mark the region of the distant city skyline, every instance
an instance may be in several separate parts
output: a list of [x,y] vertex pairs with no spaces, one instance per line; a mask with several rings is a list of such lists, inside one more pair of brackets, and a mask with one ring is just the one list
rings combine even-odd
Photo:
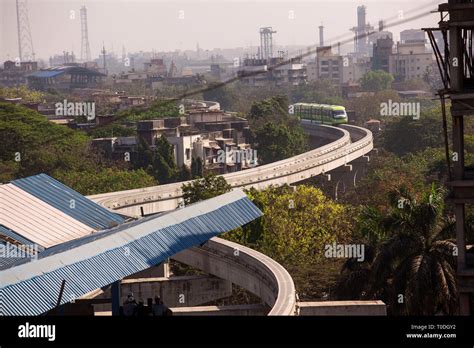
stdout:
[[[79,59],[81,46],[80,17],[79,9],[85,4],[88,11],[89,37],[93,59],[98,57],[104,41],[107,50],[121,55],[123,45],[127,52],[152,51],[196,50],[197,43],[204,50],[259,46],[259,27],[272,26],[277,32],[274,36],[274,44],[288,46],[315,45],[319,42],[318,27],[322,22],[325,27],[325,44],[338,44],[330,38],[343,36],[349,42],[352,34],[349,29],[356,25],[356,10],[359,5],[367,5],[367,21],[377,29],[379,19],[396,18],[402,13],[405,18],[410,16],[410,10],[426,4],[426,11],[436,8],[437,1],[374,1],[346,0],[331,1],[311,0],[293,2],[269,0],[250,1],[232,0],[165,1],[161,0],[81,0],[37,0],[29,2],[29,18],[36,58],[47,60],[50,56],[72,50]],[[0,60],[13,59],[18,56],[15,0],[0,0]],[[394,39],[398,40],[400,31],[436,25],[438,18],[435,13],[426,17],[387,29],[395,33]],[[345,46],[345,51],[352,49],[352,41]]]

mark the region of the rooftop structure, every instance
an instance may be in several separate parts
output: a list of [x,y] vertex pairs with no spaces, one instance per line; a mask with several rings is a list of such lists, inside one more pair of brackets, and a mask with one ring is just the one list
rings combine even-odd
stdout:
[[94,88],[106,75],[95,70],[86,68],[75,64],[71,65],[68,65],[39,70],[27,76],[28,86],[34,89],[40,90],[44,90],[49,88],[61,90],[69,90],[77,88]]
[[[0,225],[15,234],[7,235],[11,239],[16,240],[15,235],[19,235],[40,246],[46,248],[62,243],[71,239],[85,236],[103,229],[109,228],[122,223],[126,220],[119,215],[111,212],[84,197],[80,194],[45,174],[41,174],[27,178],[15,180],[7,184],[0,185],[0,209],[2,213],[0,217]],[[0,230],[0,240],[5,240],[6,234]]]
[[261,216],[261,212],[240,189],[166,214],[153,216],[129,223],[89,236],[67,242],[39,253],[35,262],[24,260],[5,266],[0,272],[3,299],[2,315],[39,315],[54,308],[58,299],[58,293],[63,284],[63,294],[59,304],[64,304],[93,291],[118,281],[128,276],[156,265],[182,250],[202,244],[211,238],[246,224]]

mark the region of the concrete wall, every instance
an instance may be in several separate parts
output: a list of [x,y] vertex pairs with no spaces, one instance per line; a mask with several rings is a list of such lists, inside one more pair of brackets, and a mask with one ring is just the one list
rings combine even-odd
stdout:
[[272,308],[269,315],[295,315],[296,293],[293,281],[288,272],[279,264],[267,256],[249,248],[218,238],[212,238],[202,247],[195,247],[182,251],[171,258],[178,261],[202,270],[217,277],[224,278],[242,287],[256,295],[267,305]]
[[262,316],[268,314],[269,308],[261,304],[252,304],[250,305],[219,306],[211,306],[189,307],[170,308],[173,313],[173,316],[239,316]]
[[[232,296],[232,283],[228,280],[205,276],[186,276],[185,277],[155,278],[123,279],[121,285],[121,293],[120,304],[124,303],[130,291],[137,302],[142,299],[146,305],[148,298],[154,299],[155,296],[159,296],[168,307],[183,307],[196,306],[220,299]],[[95,306],[96,311],[101,311],[110,310],[110,304],[100,304]],[[94,299],[111,298],[110,290],[105,291]]]
[[320,302],[298,302],[297,306],[300,316],[386,316],[387,314],[385,302],[380,301],[324,301]]

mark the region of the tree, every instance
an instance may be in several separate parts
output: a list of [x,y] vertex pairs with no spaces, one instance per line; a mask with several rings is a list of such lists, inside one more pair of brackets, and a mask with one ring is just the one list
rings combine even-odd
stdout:
[[112,123],[112,124],[96,127],[87,133],[93,138],[97,138],[118,137],[124,137],[133,136],[137,133],[135,129],[126,127],[122,125]]
[[385,90],[389,88],[394,80],[394,77],[390,74],[382,70],[377,70],[375,71],[369,71],[363,76],[361,80],[361,84],[362,88],[366,91],[371,91],[375,92]]
[[117,113],[116,120],[130,121],[149,120],[170,117],[180,117],[180,110],[178,105],[175,101],[163,99],[155,100],[149,107],[135,107],[124,110]]
[[187,181],[192,179],[192,175],[190,170],[189,167],[184,164],[183,165],[179,173],[179,181]]
[[187,205],[203,200],[209,199],[223,194],[227,192],[230,192],[232,188],[222,176],[217,176],[214,174],[208,174],[203,177],[196,180],[188,184],[182,184],[183,198],[186,205]]
[[325,246],[334,242],[343,243],[351,237],[352,211],[328,198],[317,188],[302,185],[294,189],[288,186],[268,188],[262,192],[252,188],[246,192],[251,201],[265,214],[260,218],[255,220],[245,226],[224,235],[225,238],[250,247],[267,255],[283,265],[290,273],[295,281],[296,288],[300,297],[308,300],[322,297],[324,293],[335,284],[341,264],[341,260],[325,258]]
[[133,171],[121,170],[114,168],[106,168],[95,171],[70,171],[59,173],[56,177],[58,180],[71,187],[83,195],[88,195],[125,190],[152,186],[156,185],[156,181],[142,169],[135,170]]
[[168,183],[176,181],[177,177],[178,169],[175,162],[174,157],[174,150],[173,146],[169,143],[165,136],[161,136],[155,139],[155,150],[153,162],[154,175],[157,180],[161,183]]
[[444,146],[444,142],[440,109],[436,108],[422,113],[420,119],[416,120],[411,117],[401,117],[387,123],[383,136],[385,149],[401,156],[409,153],[413,153],[424,150],[429,147],[438,148]]
[[258,119],[270,116],[271,117],[278,115],[282,117],[286,117],[288,113],[288,98],[282,95],[278,95],[273,97],[266,99],[253,103],[249,113],[249,117],[252,118]]
[[22,177],[45,173],[61,181],[83,194],[95,194],[105,192],[137,188],[156,185],[156,181],[149,175],[142,170],[131,171],[127,169],[128,164],[109,161],[91,150],[90,140],[84,133],[51,123],[43,116],[32,110],[24,107],[5,103],[0,103],[0,154],[0,182],[5,182]]
[[319,80],[312,81],[307,84],[302,84],[295,86],[291,86],[288,92],[290,99],[293,103],[303,102],[310,103],[314,103],[334,105],[343,105],[343,100],[341,96],[340,88],[334,85],[331,80],[327,79],[317,79]]
[[352,98],[344,101],[343,105],[347,108],[346,109],[354,111],[356,119],[354,120],[358,125],[365,126],[365,122],[372,118],[380,119],[381,115],[381,103],[385,103],[392,99],[392,102],[400,102],[401,98],[397,92],[393,90],[383,90],[385,91],[376,92],[372,95],[364,95],[360,97],[356,98]]
[[139,137],[138,139],[137,154],[135,158],[134,163],[135,168],[139,169],[143,169],[150,173],[153,171],[153,162],[154,154],[149,145],[143,137]]
[[307,138],[303,131],[300,127],[291,128],[288,126],[271,122],[267,122],[260,128],[255,131],[255,141],[258,145],[257,148],[259,159],[262,163],[269,163],[288,158],[302,153],[307,150]]
[[419,315],[428,315],[441,314],[450,315],[455,314],[457,308],[456,261],[456,245],[454,240],[447,238],[453,234],[453,221],[443,219],[444,201],[444,191],[434,186],[417,197],[403,187],[392,192],[389,198],[391,205],[391,210],[385,215],[374,216],[373,224],[375,228],[386,232],[387,236],[379,246],[373,261],[367,269],[371,276],[363,275],[366,287],[353,286],[354,283],[360,282],[359,278],[350,272],[342,282],[345,288],[349,286],[358,291],[356,297],[369,298],[381,298],[388,303],[392,312],[396,314]]
[[237,92],[232,86],[218,82],[214,82],[209,84],[208,88],[203,92],[203,96],[204,100],[209,101],[218,101],[222,109],[231,109],[234,99],[238,97]]
[[7,99],[12,98],[21,98],[23,102],[38,103],[43,102],[45,96],[43,92],[35,91],[29,89],[25,86],[21,86],[19,87],[0,87],[0,98],[3,98]]
[[196,160],[193,156],[191,166],[191,172],[192,178],[199,178],[203,176],[203,166],[201,157],[197,157]]

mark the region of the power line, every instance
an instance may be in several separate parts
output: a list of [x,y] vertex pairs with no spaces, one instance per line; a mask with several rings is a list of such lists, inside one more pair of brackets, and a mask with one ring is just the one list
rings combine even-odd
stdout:
[[[214,84],[209,87],[201,88],[186,92],[168,101],[172,102],[186,98],[208,91],[214,90],[220,88],[244,78],[265,74],[277,68],[291,63],[292,61],[304,58],[317,52],[317,47],[313,46],[308,47],[306,53],[297,55],[291,58],[281,61],[281,62],[271,66],[265,71],[255,71],[242,73],[238,76],[229,79],[225,81]],[[416,12],[421,9],[425,10],[418,14],[408,17],[400,19],[391,23],[387,23],[383,28],[388,28],[407,23],[433,14],[431,10],[426,10],[427,4],[425,4],[408,11],[411,12]],[[343,41],[336,44],[329,47],[333,48],[337,45],[349,43],[353,41],[353,36],[350,34],[345,34],[343,37],[351,36]],[[372,35],[377,32],[373,31],[365,34],[361,37]],[[400,16],[390,17],[389,19],[398,18]],[[437,3],[439,1],[432,1],[432,4]]]

